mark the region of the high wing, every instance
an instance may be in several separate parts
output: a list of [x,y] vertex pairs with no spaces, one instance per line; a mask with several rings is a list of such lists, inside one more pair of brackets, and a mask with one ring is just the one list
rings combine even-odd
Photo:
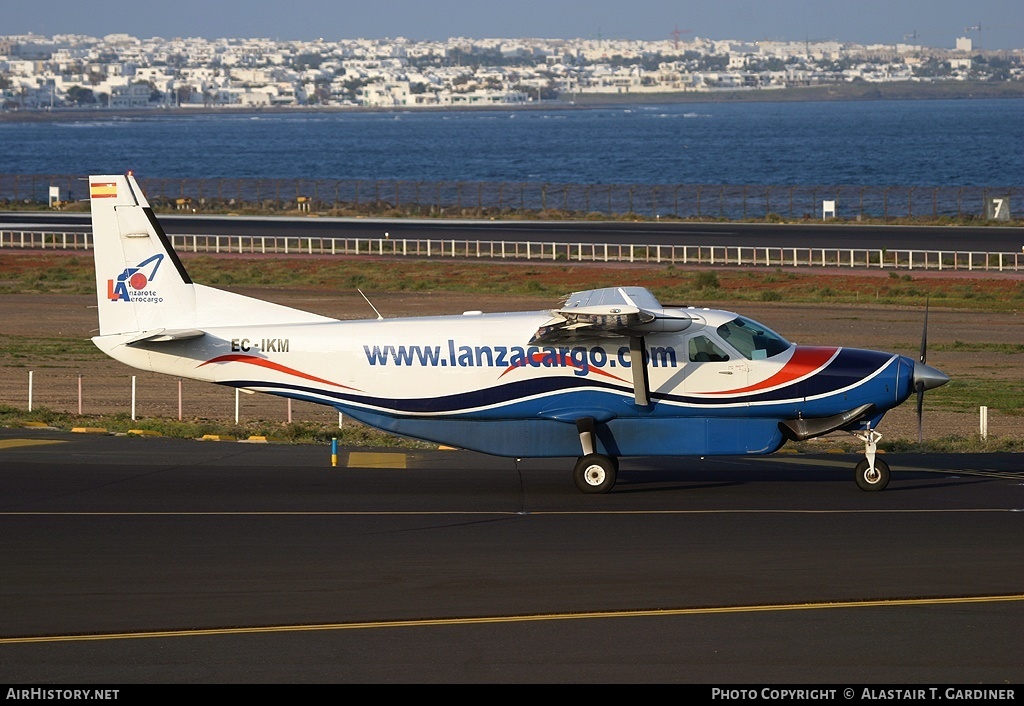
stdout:
[[681,309],[666,309],[648,289],[640,287],[618,287],[579,291],[566,297],[560,308],[552,312],[553,318],[541,326],[534,335],[530,343],[546,342],[555,343],[583,338],[592,339],[641,336],[657,332],[677,332],[685,330],[693,321],[692,317]]
[[635,401],[638,406],[644,407],[650,404],[647,363],[643,356],[645,335],[650,333],[679,332],[689,327],[693,320],[684,310],[666,309],[650,291],[641,287],[619,287],[579,291],[569,295],[560,308],[552,312],[553,318],[543,324],[532,337],[530,343],[561,343],[583,339],[596,340],[628,337],[630,341],[630,355]]

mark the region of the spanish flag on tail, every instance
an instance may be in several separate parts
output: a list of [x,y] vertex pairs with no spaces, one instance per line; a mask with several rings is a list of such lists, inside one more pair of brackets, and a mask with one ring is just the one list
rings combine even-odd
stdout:
[[116,182],[94,182],[90,184],[90,196],[92,199],[103,198],[117,198],[117,186]]

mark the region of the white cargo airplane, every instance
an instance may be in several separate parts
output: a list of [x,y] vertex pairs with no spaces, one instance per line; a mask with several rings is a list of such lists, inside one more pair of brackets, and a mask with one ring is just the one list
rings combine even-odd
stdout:
[[796,346],[757,322],[730,312],[700,308],[665,308],[643,287],[622,287],[573,292],[557,309],[546,311],[343,321],[192,283],[132,174],[89,177],[100,328],[94,344],[113,358],[136,368],[327,405],[367,424],[395,434],[508,457],[578,457],[574,472],[575,485],[585,493],[605,493],[615,485],[619,456],[769,455],[789,440],[804,440],[842,429],[857,436],[865,443],[865,458],[856,466],[855,480],[863,490],[881,490],[889,482],[889,467],[876,453],[881,417],[917,392],[919,424],[923,392],[948,382],[948,376],[925,363],[924,336],[919,360],[895,354],[838,347]]

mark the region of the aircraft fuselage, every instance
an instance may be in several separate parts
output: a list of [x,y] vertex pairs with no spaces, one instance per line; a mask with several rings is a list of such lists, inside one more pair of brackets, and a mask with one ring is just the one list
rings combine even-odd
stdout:
[[[135,367],[333,406],[356,419],[398,433],[494,454],[521,457],[578,455],[579,441],[573,422],[582,416],[595,419],[597,450],[613,456],[771,453],[786,441],[780,420],[828,417],[870,403],[877,418],[912,394],[913,360],[899,355],[857,349],[792,345],[773,356],[751,361],[736,352],[714,332],[718,311],[683,309],[699,322],[682,333],[655,333],[644,337],[644,355],[650,384],[650,405],[636,405],[631,375],[633,363],[629,340],[582,339],[556,344],[523,344],[551,314],[543,312],[426,317],[402,319],[206,328],[201,339],[120,346],[113,336],[97,337],[97,344],[117,359]],[[730,359],[719,361],[692,361],[692,339],[711,336]]]

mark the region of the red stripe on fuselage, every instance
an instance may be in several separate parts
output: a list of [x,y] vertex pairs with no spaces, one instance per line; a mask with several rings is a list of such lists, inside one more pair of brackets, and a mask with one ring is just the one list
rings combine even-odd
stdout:
[[808,376],[820,370],[832,360],[838,353],[840,349],[835,347],[797,347],[789,361],[776,373],[763,381],[745,387],[729,390],[709,392],[702,394],[733,394],[754,392],[782,386]]
[[229,354],[227,355],[219,356],[200,364],[198,368],[212,363],[235,362],[240,362],[254,365],[278,371],[312,381],[327,384],[336,387],[352,390],[358,390],[358,389],[314,376],[302,372],[289,367],[278,364],[266,359],[244,354]]
[[[511,371],[527,367],[545,367],[540,364],[551,353],[547,352],[539,352],[533,354],[530,359],[536,363],[536,365],[526,361],[508,366],[498,377],[498,380]],[[623,382],[629,382],[620,377],[597,368],[588,366],[587,372],[592,372]],[[563,364],[567,367],[577,370],[583,370],[583,366],[577,364],[569,358],[562,356]]]

